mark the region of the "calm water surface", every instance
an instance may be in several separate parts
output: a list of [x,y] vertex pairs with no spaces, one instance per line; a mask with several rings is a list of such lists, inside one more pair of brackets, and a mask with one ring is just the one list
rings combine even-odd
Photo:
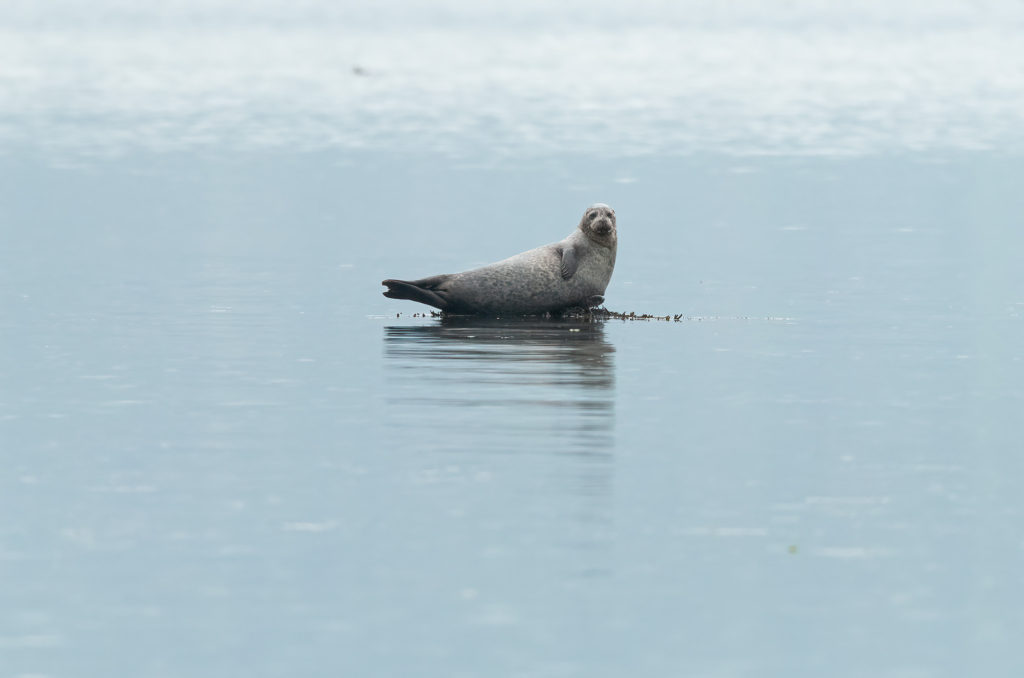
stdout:
[[[1021,46],[998,41],[1021,19],[1016,5],[991,3],[983,13],[952,3],[879,15],[870,5],[844,13],[800,3],[794,24],[747,6],[734,17],[694,4],[693,43],[658,24],[659,8],[645,5],[624,27],[630,40],[703,54],[702,70],[684,54],[632,50],[601,85],[583,79],[574,104],[544,98],[606,58],[572,56],[610,30],[591,21],[566,45],[544,41],[554,72],[539,81],[512,24],[448,2],[448,22],[417,6],[399,27],[381,28],[369,11],[341,17],[311,1],[297,26],[279,27],[289,9],[268,0],[242,21],[228,5],[179,2],[157,19],[110,1],[107,28],[79,28],[13,3],[5,64],[0,173],[0,622],[0,676],[884,676],[901,677],[1017,676],[1024,665],[1024,549],[1020,412],[1024,409],[1024,293],[1020,134]],[[379,280],[461,270],[566,236],[593,201],[610,202],[619,214],[620,258],[606,297],[613,310],[683,315],[672,322],[419,318],[426,308],[381,297]],[[739,45],[774,54],[775,98],[753,90]],[[443,76],[423,80],[409,46],[445,43]],[[678,59],[705,80],[682,78],[659,99],[663,59]],[[265,57],[257,33],[288,55],[264,80],[252,79]],[[647,119],[600,96],[617,82]],[[325,44],[342,19],[354,21],[361,39]],[[529,6],[552,34],[572,17]],[[179,63],[163,51],[181,33],[195,42]],[[374,91],[355,94],[327,74],[339,72]],[[886,99],[884,82],[906,93],[909,109]],[[305,62],[286,49],[316,37]],[[880,66],[887,54],[905,60],[902,75]],[[826,81],[834,88],[802,98],[801,87]],[[218,52],[209,27],[232,26]],[[455,73],[462,53],[487,57]],[[218,66],[186,78],[188,63]],[[634,78],[631,64],[661,64]],[[958,54],[928,49],[950,39]],[[807,56],[826,43],[825,65]],[[360,115],[377,122],[351,131]]]

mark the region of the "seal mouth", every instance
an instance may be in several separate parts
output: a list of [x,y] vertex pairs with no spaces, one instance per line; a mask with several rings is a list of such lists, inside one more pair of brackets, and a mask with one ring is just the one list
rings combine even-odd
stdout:
[[602,221],[593,225],[593,230],[596,234],[601,236],[605,236],[611,233],[612,227],[610,223],[606,221]]

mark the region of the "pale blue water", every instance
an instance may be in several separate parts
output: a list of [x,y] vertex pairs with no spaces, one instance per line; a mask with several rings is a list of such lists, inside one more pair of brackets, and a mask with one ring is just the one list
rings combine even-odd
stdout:
[[[111,1],[97,26],[70,5],[49,16],[18,2],[7,8],[0,132],[0,488],[0,676],[1018,676],[1024,664],[1024,504],[1018,490],[1024,381],[1024,200],[1020,188],[1024,49],[1009,37],[1022,18],[1016,4],[833,10],[807,2],[777,16],[749,5],[729,16],[695,3],[689,13],[648,3],[626,22],[614,7],[598,7],[567,44],[547,41],[575,18],[540,6],[490,15],[449,2],[436,12],[413,4],[394,26],[367,11],[263,2],[246,11],[182,1],[153,16]],[[619,217],[620,257],[607,297],[613,310],[684,315],[680,322],[452,320],[412,317],[426,308],[381,297],[379,280],[463,269],[566,236],[589,202],[612,203]],[[615,35],[615,20],[636,50],[581,58],[574,49]],[[427,47],[444,67],[422,81],[426,60],[397,46]],[[744,66],[761,59],[775,79],[762,91]],[[547,71],[527,55],[543,43]],[[596,65],[620,68],[578,81]]]

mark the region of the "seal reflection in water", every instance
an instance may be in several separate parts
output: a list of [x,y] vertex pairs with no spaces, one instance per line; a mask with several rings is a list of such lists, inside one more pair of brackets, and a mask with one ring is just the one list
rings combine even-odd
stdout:
[[600,305],[614,268],[617,246],[616,216],[612,208],[599,202],[586,210],[576,230],[563,240],[524,252],[499,262],[461,273],[438,275],[411,281],[388,279],[381,283],[389,288],[383,294],[389,298],[414,300],[454,314],[538,314],[576,307],[589,308]]
[[[461,512],[464,531],[472,523],[487,525],[487,535],[505,535],[511,512],[523,520],[557,521],[554,527],[561,548],[571,552],[569,562],[579,565],[581,577],[602,573],[606,560],[595,549],[609,547],[608,535],[613,534],[616,408],[615,346],[606,336],[606,322],[516,317],[453,316],[383,328],[385,437],[390,450],[381,473],[421,468],[425,482],[445,484],[430,490],[431,501],[446,495]],[[405,464],[397,461],[406,451],[412,454]],[[530,517],[518,513],[526,501]]]
[[479,451],[494,450],[550,449],[593,457],[611,453],[614,422],[614,346],[605,338],[604,323],[561,319],[483,318],[476,316],[453,316],[423,325],[388,326],[384,331],[384,351],[392,371],[388,392],[389,411],[396,419],[398,436],[412,431],[416,441],[425,432],[435,433],[447,448]]

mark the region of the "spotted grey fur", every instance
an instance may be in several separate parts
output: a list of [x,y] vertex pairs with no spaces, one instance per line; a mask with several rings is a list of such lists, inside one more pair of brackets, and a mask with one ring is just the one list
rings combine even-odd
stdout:
[[389,279],[381,283],[389,287],[383,294],[390,298],[414,300],[451,313],[500,314],[535,314],[575,307],[589,308],[600,304],[614,268],[617,246],[615,210],[599,202],[586,210],[576,230],[562,241],[533,249],[495,263],[465,272],[439,275],[412,281]]

